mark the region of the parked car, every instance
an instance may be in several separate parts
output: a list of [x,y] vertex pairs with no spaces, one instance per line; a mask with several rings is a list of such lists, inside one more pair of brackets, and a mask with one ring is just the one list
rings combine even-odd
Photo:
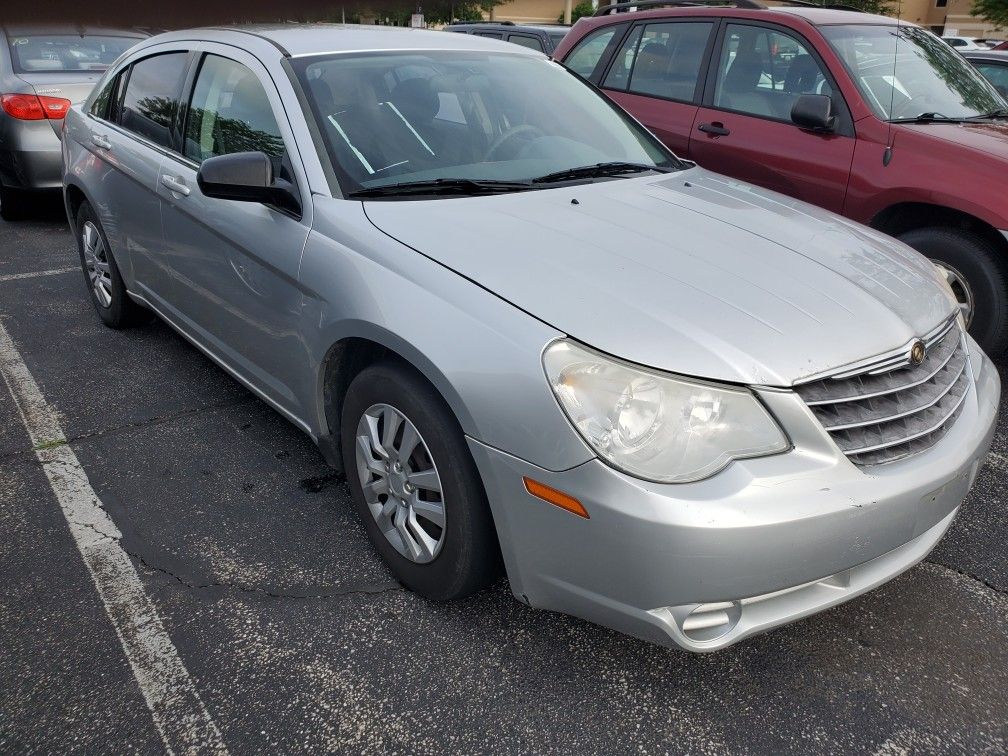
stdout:
[[1008,192],[998,190],[1008,173],[1008,103],[964,59],[926,30],[885,17],[816,8],[765,8],[746,1],[746,7],[679,7],[603,15],[578,21],[554,55],[556,59],[601,88],[677,153],[710,169],[808,201],[895,236],[941,265],[958,297],[970,331],[989,353],[1003,353],[1008,343]]
[[960,51],[973,50],[984,50],[989,49],[988,46],[975,39],[957,36],[943,36],[941,39],[950,46]]
[[990,49],[992,49],[1000,45],[1005,43],[1005,40],[999,39],[982,38],[978,38],[973,40],[978,44],[983,45]]
[[548,54],[552,53],[563,38],[570,27],[561,25],[520,25],[507,21],[501,22],[456,22],[445,27],[444,31],[474,35],[487,38],[500,39]]
[[601,94],[540,54],[494,40],[424,31],[282,26],[162,34],[135,47],[66,118],[65,198],[92,303],[106,325],[124,328],[148,307],[315,440],[329,462],[346,470],[355,506],[374,545],[401,583],[436,601],[468,595],[492,579],[502,558],[515,595],[532,606],[567,612],[665,644],[706,651],[847,600],[893,577],[924,557],[951,524],[991,444],[1000,392],[997,369],[964,331],[957,301],[933,264],[895,240],[807,204],[723,177],[681,160]]
[[962,54],[995,88],[1003,96],[1008,97],[1008,51],[1000,51],[989,50],[985,51],[967,51]]
[[59,136],[64,116],[71,104],[83,101],[102,74],[120,55],[146,35],[138,31],[82,27],[6,25],[0,28],[0,177],[0,214],[7,219],[18,218],[30,204],[31,190],[61,188],[61,157]]
[[991,49],[997,51],[1001,51],[1008,50],[1008,41],[1005,41],[995,45]]

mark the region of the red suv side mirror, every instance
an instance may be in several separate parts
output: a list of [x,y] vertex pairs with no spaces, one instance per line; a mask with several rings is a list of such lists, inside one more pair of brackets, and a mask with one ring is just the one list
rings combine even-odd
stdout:
[[791,121],[802,128],[811,130],[832,132],[835,128],[837,119],[832,113],[832,101],[829,96],[818,94],[802,94],[796,100],[791,111]]

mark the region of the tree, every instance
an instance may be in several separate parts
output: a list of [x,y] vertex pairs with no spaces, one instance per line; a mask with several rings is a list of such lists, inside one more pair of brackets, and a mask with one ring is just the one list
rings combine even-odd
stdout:
[[[578,2],[572,10],[571,22],[572,24],[583,17],[590,17],[594,15],[595,9],[592,4],[591,0],[582,0]],[[611,4],[611,0],[600,0],[600,7],[607,4]],[[563,23],[564,20],[562,12],[558,19],[558,23]]]
[[970,15],[980,17],[1000,28],[1008,28],[1008,0],[974,0]]
[[879,15],[894,15],[898,9],[898,3],[891,0],[844,0],[843,4],[856,8],[862,12]]

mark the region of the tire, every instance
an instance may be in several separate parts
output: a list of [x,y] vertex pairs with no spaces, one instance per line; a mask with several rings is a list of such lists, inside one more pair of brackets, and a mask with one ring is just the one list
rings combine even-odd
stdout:
[[981,237],[967,231],[943,227],[932,227],[908,231],[897,238],[930,259],[948,266],[965,281],[972,294],[973,312],[969,327],[970,334],[990,356],[997,356],[1008,350],[1008,279],[1001,253],[992,245]]
[[14,221],[23,220],[27,216],[30,204],[28,195],[24,191],[3,186],[0,186],[0,217],[7,221]]
[[[150,315],[129,297],[106,236],[90,204],[85,200],[78,210],[76,221],[76,234],[80,261],[90,298],[97,313],[106,326],[115,329],[127,328],[149,321]],[[91,251],[97,254],[96,270],[100,270],[105,281],[101,288],[104,293],[101,299],[89,271],[89,245]]]
[[[365,368],[351,383],[346,392],[341,419],[342,454],[353,501],[374,546],[400,583],[430,600],[445,601],[469,596],[489,584],[500,572],[501,559],[495,531],[484,488],[455,417],[437,391],[417,372],[399,363],[383,363]],[[417,514],[410,535],[422,526],[431,540],[441,539],[433,557],[420,562],[403,554],[404,539],[396,531],[386,536],[364,494],[365,480],[381,481],[383,476],[359,467],[358,431],[369,411],[382,418],[375,426],[382,431],[388,423],[379,407],[390,407],[415,427],[420,439],[406,467],[420,471],[430,462],[440,481],[443,528]],[[394,454],[390,454],[385,479],[388,493],[371,495],[379,508],[394,511],[393,520],[406,508],[396,503],[408,496],[394,478]],[[391,444],[402,448],[406,426],[404,422]],[[439,496],[417,488],[415,494],[435,498]],[[381,459],[364,440],[371,458]],[[417,512],[432,505],[418,503]],[[410,527],[407,517],[402,527]],[[386,530],[393,524],[385,520]]]

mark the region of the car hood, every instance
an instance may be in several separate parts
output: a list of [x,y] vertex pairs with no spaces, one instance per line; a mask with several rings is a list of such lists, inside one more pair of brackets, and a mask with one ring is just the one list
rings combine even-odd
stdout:
[[696,168],[680,173],[486,197],[413,201],[367,201],[364,209],[376,228],[585,344],[635,363],[677,373],[739,383],[781,386],[897,348],[932,329],[954,309],[931,264],[911,249],[864,227],[801,202]]
[[942,123],[901,124],[902,127],[923,138],[940,140],[978,152],[983,159],[989,161],[992,156],[1004,158],[1008,158],[1008,121],[999,120],[995,121],[956,124]]

